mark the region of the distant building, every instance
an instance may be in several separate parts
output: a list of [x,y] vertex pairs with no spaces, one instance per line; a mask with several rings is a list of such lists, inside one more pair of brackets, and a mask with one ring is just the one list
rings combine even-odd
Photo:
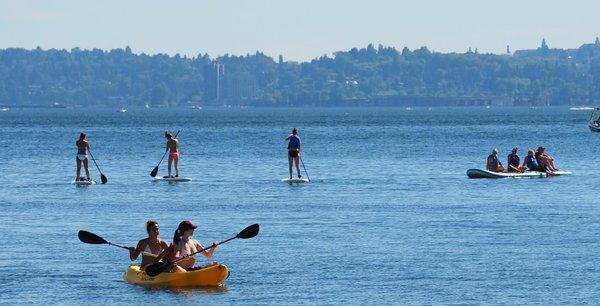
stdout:
[[540,49],[541,48],[543,50],[548,50],[549,48],[545,40],[545,37],[542,41]]

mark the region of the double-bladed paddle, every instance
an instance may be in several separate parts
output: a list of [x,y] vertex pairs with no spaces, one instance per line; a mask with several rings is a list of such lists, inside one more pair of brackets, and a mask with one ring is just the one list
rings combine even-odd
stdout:
[[255,237],[259,232],[259,224],[254,224],[247,227],[234,236],[220,242],[187,255],[177,259],[172,262],[167,261],[167,260],[149,265],[146,269],[146,274],[151,277],[157,276],[171,267],[173,263],[177,262],[186,258],[194,255],[198,253],[203,252],[237,238],[243,239],[247,239]]
[[[97,235],[93,233],[84,230],[80,230],[78,233],[78,237],[81,242],[89,244],[106,244],[129,250],[132,250],[128,247],[112,243]],[[145,252],[141,252],[145,255],[149,256],[156,257],[157,255],[151,253]],[[136,248],[136,251],[143,251],[141,250],[137,250]]]
[[[168,151],[169,150],[166,150],[161,159],[155,168],[151,171],[150,176],[152,177],[156,177],[159,167],[166,155]],[[177,138],[178,133],[179,135],[180,130],[178,130],[174,137],[175,138]]]
[[101,180],[102,184],[106,184],[108,180],[107,179],[107,178],[101,171],[93,155],[92,154],[91,150],[88,147],[88,151],[101,176]]

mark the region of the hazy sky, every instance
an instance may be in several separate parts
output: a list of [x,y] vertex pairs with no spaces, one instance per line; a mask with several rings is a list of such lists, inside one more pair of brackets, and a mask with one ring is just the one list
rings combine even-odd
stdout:
[[290,60],[306,60],[335,51],[365,46],[370,43],[413,48],[426,46],[432,50],[444,52],[464,52],[469,47],[478,48],[480,52],[504,53],[508,43],[512,50],[538,47],[543,37],[551,47],[572,48],[593,41],[600,33],[600,1],[510,0],[499,1],[479,0],[416,0],[405,1],[379,0],[364,1],[346,0],[199,0],[195,1],[109,0],[90,1],[78,0],[31,1],[27,0],[0,0],[0,48],[16,47],[69,48],[75,47],[111,49],[129,46],[136,52],[196,55],[201,52],[212,55],[254,53],[257,49],[275,57],[280,54]]

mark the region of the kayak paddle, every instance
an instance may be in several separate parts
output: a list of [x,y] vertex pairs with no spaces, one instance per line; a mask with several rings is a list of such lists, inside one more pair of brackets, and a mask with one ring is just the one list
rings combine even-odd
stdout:
[[310,181],[310,179],[307,171],[301,156],[300,155],[300,160],[303,168],[306,174],[308,181]]
[[[159,167],[166,155],[168,151],[169,150],[166,150],[161,159],[155,168],[151,171],[150,176],[152,177],[156,177]],[[175,138],[177,138],[178,133],[179,135],[180,130],[178,130],[174,137]]]
[[[106,244],[129,250],[131,248],[112,243],[97,235],[88,231],[80,230],[78,233],[78,237],[81,242],[89,244]],[[141,252],[145,255],[149,256],[156,257],[157,255],[146,252]],[[136,251],[143,251],[141,250],[137,250],[136,248]]]
[[101,180],[102,184],[106,184],[108,180],[107,179],[107,178],[101,171],[95,159],[92,154],[91,150],[88,147],[88,151],[101,176]]
[[177,259],[172,262],[167,261],[167,260],[149,265],[146,269],[146,274],[151,277],[157,276],[171,267],[173,263],[177,262],[186,258],[213,248],[220,245],[237,238],[243,239],[247,239],[255,237],[259,232],[259,224],[254,224],[247,227],[234,236],[205,248]]

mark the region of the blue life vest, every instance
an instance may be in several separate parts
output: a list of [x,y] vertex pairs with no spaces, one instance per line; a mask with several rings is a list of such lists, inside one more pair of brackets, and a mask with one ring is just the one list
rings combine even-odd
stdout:
[[293,135],[289,137],[288,141],[288,150],[299,150],[300,148],[300,138],[298,137],[299,136]]
[[496,156],[492,154],[488,157],[489,160],[489,157],[492,157],[492,161],[491,170],[494,170],[498,168],[499,162],[497,156]]
[[536,170],[540,168],[540,167],[536,158],[531,156],[526,156],[525,159],[525,163],[528,169],[532,170]]

